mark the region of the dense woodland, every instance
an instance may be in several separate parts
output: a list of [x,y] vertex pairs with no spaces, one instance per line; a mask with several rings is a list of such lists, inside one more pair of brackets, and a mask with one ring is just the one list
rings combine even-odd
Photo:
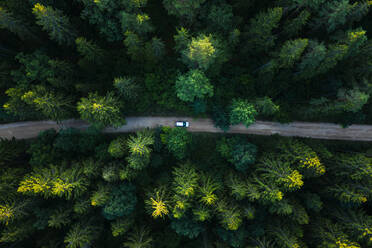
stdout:
[[8,122],[20,120],[80,118],[96,124],[117,126],[125,123],[125,115],[170,115],[209,116],[213,118],[217,126],[226,130],[230,124],[243,123],[249,126],[256,118],[287,122],[295,120],[326,121],[348,125],[352,123],[372,123],[371,89],[372,71],[372,40],[368,39],[372,32],[371,1],[359,0],[167,0],[0,0],[0,122]]
[[119,136],[105,136],[93,127],[84,131],[66,129],[57,133],[53,130],[42,132],[37,139],[28,141],[2,140],[0,144],[0,194],[1,198],[0,211],[1,232],[0,247],[85,248],[92,247],[163,248],[198,247],[209,248],[367,248],[372,246],[372,151],[369,143],[357,143],[323,142],[275,137],[231,136],[227,135],[191,134],[184,129],[163,127],[153,130],[143,130],[134,134]]
[[256,119],[289,122],[296,120],[336,122],[345,126],[355,123],[372,123],[372,1],[362,0],[42,0],[0,0],[0,123],[30,120],[62,120],[72,118],[82,119],[92,124],[87,130],[68,129],[43,131],[36,140],[0,140],[0,248],[118,248],[372,248],[372,143],[337,142],[277,137],[262,137],[242,135],[191,134],[184,128],[161,127],[124,135],[106,135],[101,132],[103,127],[124,125],[126,116],[159,115],[211,117],[216,126],[226,131],[231,125],[242,123],[249,127]]

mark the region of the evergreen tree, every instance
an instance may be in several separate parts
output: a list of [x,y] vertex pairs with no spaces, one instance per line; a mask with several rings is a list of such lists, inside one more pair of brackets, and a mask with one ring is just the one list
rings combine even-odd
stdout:
[[37,3],[33,8],[33,12],[35,15],[37,20],[37,24],[43,27],[43,29],[49,33],[51,39],[55,41],[61,45],[72,45],[76,35],[74,30],[71,25],[67,17],[63,15],[63,14],[60,10],[56,10],[49,6],[45,6],[41,4]]
[[114,78],[114,86],[118,91],[123,98],[127,100],[131,100],[135,99],[139,97],[139,93],[140,87],[134,78],[124,77]]
[[173,172],[174,180],[173,184],[174,190],[177,194],[188,197],[190,197],[195,194],[198,184],[198,178],[199,178],[195,169],[191,164],[185,164],[181,166],[174,168]]
[[148,165],[150,161],[150,155],[152,150],[149,146],[154,144],[154,139],[153,132],[147,129],[142,130],[136,133],[136,137],[132,136],[131,135],[127,141],[127,146],[131,155],[127,158],[128,162],[128,166],[133,169],[139,170],[142,169]]
[[270,9],[266,12],[262,12],[260,13],[250,20],[250,24],[247,30],[248,45],[250,50],[253,52],[267,51],[269,48],[273,47],[275,43],[276,37],[273,33],[273,29],[277,28],[280,21],[282,17],[283,9],[279,7]]
[[257,112],[253,105],[248,102],[247,100],[237,99],[233,99],[233,100],[230,106],[230,122],[233,126],[234,125],[242,123],[247,127],[254,123],[255,121],[255,117],[257,114]]
[[191,70],[184,75],[179,76],[176,82],[176,91],[178,98],[184,101],[192,102],[197,99],[202,99],[206,97],[213,97],[213,86],[209,82],[209,80],[202,71],[198,70]]
[[64,243],[66,243],[66,247],[69,248],[81,248],[85,247],[91,243],[94,238],[95,232],[94,233],[95,230],[90,226],[86,224],[80,224],[78,223],[73,226],[69,231],[66,236],[64,240]]
[[296,60],[298,60],[308,44],[308,40],[306,39],[298,39],[296,40],[291,40],[286,42],[281,49],[280,53],[279,54],[279,62],[280,67],[287,68],[292,68]]
[[90,41],[83,37],[77,37],[75,41],[76,46],[78,53],[82,56],[87,60],[91,62],[98,63],[102,63],[102,60],[105,55],[105,51],[96,45],[94,42]]
[[184,18],[190,21],[192,21],[195,17],[201,7],[201,5],[207,0],[197,0],[187,1],[167,0],[163,0],[163,4],[164,6],[167,10],[169,14],[178,16],[179,17]]
[[142,228],[135,227],[128,235],[128,239],[123,245],[128,248],[148,248],[152,247],[153,238],[149,235],[150,234],[148,229],[145,227],[140,227]]
[[178,128],[175,128],[171,129],[165,129],[166,133],[162,135],[162,140],[166,145],[166,146],[170,152],[172,152],[175,157],[179,159],[182,159],[186,157],[188,146],[191,142],[191,137],[190,133],[188,133],[186,129]]
[[106,96],[102,97],[97,94],[99,93],[90,93],[87,98],[81,98],[81,102],[78,102],[77,109],[80,114],[82,119],[90,122],[94,124],[102,126],[106,126],[111,125],[116,127],[126,124],[125,120],[121,113],[120,109],[121,105],[119,101],[112,93],[108,93]]
[[16,18],[10,12],[5,9],[0,7],[0,28],[8,29],[11,32],[15,34],[24,41],[27,38],[33,38],[34,40],[34,37],[29,30],[29,28]]

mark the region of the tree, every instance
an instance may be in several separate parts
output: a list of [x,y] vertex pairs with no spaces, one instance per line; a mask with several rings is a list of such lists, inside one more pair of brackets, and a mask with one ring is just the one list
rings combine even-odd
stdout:
[[268,97],[266,97],[262,98],[256,99],[255,103],[255,107],[258,111],[260,115],[267,116],[271,116],[279,112],[280,106],[275,104],[272,100],[272,99]]
[[298,35],[303,27],[307,24],[309,19],[311,15],[309,11],[305,10],[304,10],[300,12],[300,13],[297,17],[291,20],[287,20],[284,26],[284,33],[285,33],[287,37],[293,37]]
[[72,45],[75,38],[75,32],[70,23],[67,17],[63,15],[62,11],[56,10],[49,6],[45,7],[45,6],[38,3],[33,7],[33,12],[35,15],[37,20],[37,24],[43,27],[43,29],[49,33],[51,39],[56,41],[59,45]]
[[111,125],[115,127],[118,127],[126,123],[124,118],[121,113],[120,109],[121,105],[120,101],[112,94],[114,93],[109,92],[103,97],[99,96],[98,93],[89,93],[88,98],[81,98],[80,102],[78,102],[77,109],[80,114],[81,118],[99,126],[107,126]]
[[128,234],[128,239],[123,245],[128,248],[151,248],[153,239],[152,238],[149,234],[149,230],[145,227],[140,227],[142,228],[136,227]]
[[179,76],[176,82],[176,89],[177,97],[184,101],[191,102],[195,101],[197,99],[202,99],[206,97],[213,97],[213,86],[209,83],[209,79],[205,76],[203,72],[199,70],[191,70],[184,75]]
[[200,179],[201,177],[201,184],[199,187],[200,202],[208,206],[214,205],[218,199],[218,197],[215,192],[222,188],[221,184],[209,174],[201,174]]
[[337,27],[346,23],[347,19],[353,8],[353,5],[349,4],[349,0],[343,0],[339,1],[334,1],[328,2],[322,6],[322,7],[319,13],[319,17],[315,20],[313,25],[318,28],[319,27],[325,26],[327,31],[330,32],[334,31]]
[[232,206],[223,200],[218,202],[217,209],[219,217],[220,217],[221,223],[226,230],[236,231],[241,226],[242,222],[241,210],[235,206]]
[[239,99],[233,99],[231,104],[230,107],[230,122],[233,126],[234,125],[242,123],[247,127],[248,127],[255,122],[255,117],[257,114],[257,112],[253,104],[249,103],[247,100]]
[[95,232],[95,230],[90,226],[86,224],[82,224],[78,223],[79,224],[76,224],[70,229],[65,237],[64,242],[65,243],[67,248],[82,248],[91,243],[94,238]]
[[190,21],[192,21],[195,17],[199,10],[201,6],[206,0],[197,0],[187,1],[167,0],[163,0],[163,4],[164,6],[167,10],[169,14],[178,16],[179,17],[184,18]]
[[60,229],[61,227],[66,225],[70,223],[71,222],[70,215],[70,211],[68,210],[64,210],[63,208],[59,208],[50,216],[48,222],[48,226]]
[[187,47],[190,42],[190,37],[189,32],[186,28],[182,27],[178,29],[176,29],[177,34],[175,35],[174,36],[175,46],[175,50],[180,52],[187,49]]
[[85,177],[83,177],[81,168],[65,168],[51,165],[45,168],[46,167],[39,168],[35,167],[33,171],[25,176],[25,178],[21,181],[17,191],[24,194],[32,194],[41,195],[45,198],[48,198],[56,196],[60,197],[64,197],[67,199],[75,198],[79,196],[86,191],[88,184]]
[[215,43],[211,34],[207,36],[203,34],[204,35],[201,35],[196,38],[192,38],[187,50],[185,52],[185,56],[187,59],[186,63],[187,62],[191,68],[199,68],[203,70],[207,70],[214,62],[216,58],[217,51],[213,44],[214,43]]
[[172,152],[175,157],[179,159],[182,159],[186,157],[188,146],[191,142],[191,134],[186,131],[188,130],[181,128],[175,128],[171,129],[164,129],[166,133],[162,135],[162,140],[166,145],[166,146],[170,152]]
[[90,202],[92,206],[104,206],[110,198],[110,188],[104,185],[98,185],[98,189],[95,191],[93,193],[90,199]]
[[122,217],[124,218],[119,218],[117,219],[113,222],[111,222],[111,227],[112,235],[115,237],[122,235],[128,232],[131,227],[134,223],[134,219],[130,217]]
[[183,196],[190,197],[194,195],[196,191],[198,186],[198,182],[199,178],[196,170],[195,169],[192,165],[187,163],[187,164],[182,165],[179,167],[174,168],[173,173],[174,179],[173,183],[174,191],[175,193]]
[[214,124],[215,127],[219,128],[225,132],[229,130],[230,126],[230,122],[229,117],[227,112],[222,106],[218,105],[212,107],[212,117]]
[[256,159],[257,147],[254,145],[248,142],[244,139],[235,137],[230,139],[222,138],[217,144],[217,151],[219,151],[222,157],[226,159],[235,166],[235,169],[242,172],[246,171],[250,167],[248,166],[255,163]]
[[8,29],[11,32],[15,34],[23,40],[27,38],[34,38],[34,37],[30,32],[27,26],[22,23],[23,22],[19,20],[12,15],[12,13],[3,8],[0,7],[0,28]]
[[124,33],[128,31],[133,32],[141,36],[145,34],[153,31],[154,29],[150,22],[150,17],[146,14],[142,14],[128,13],[124,11],[120,11],[121,19],[121,24],[122,30]]
[[138,98],[139,94],[140,87],[134,78],[126,77],[120,77],[114,79],[114,86],[118,91],[121,96],[123,96],[124,99],[128,100],[132,100]]
[[308,39],[297,39],[295,40],[290,40],[285,42],[279,54],[279,63],[281,67],[285,68],[289,68],[293,67],[295,62],[298,60],[308,44]]
[[63,95],[55,95],[54,93],[47,90],[44,87],[40,86],[35,88],[35,90],[28,91],[20,98],[25,102],[30,105],[34,106],[35,108],[43,113],[43,115],[50,119],[58,121],[65,119],[71,115],[72,104],[72,100],[70,98]]
[[208,17],[207,15],[208,24],[212,29],[217,31],[228,32],[232,29],[233,25],[233,18],[234,18],[232,6],[228,4],[222,4],[220,5],[212,5],[209,12]]
[[155,219],[159,217],[163,218],[165,216],[169,214],[168,205],[168,201],[164,198],[166,198],[166,192],[164,188],[158,188],[154,190],[154,191],[150,196],[148,200],[145,201],[148,210]]
[[108,146],[108,151],[112,157],[117,158],[121,158],[126,154],[125,139],[126,138],[120,137],[111,141],[109,147]]
[[76,46],[78,53],[82,56],[87,60],[91,62],[98,63],[102,63],[102,60],[105,55],[105,51],[98,46],[94,42],[90,41],[83,37],[77,37],[75,41]]
[[147,129],[142,130],[136,133],[137,136],[130,136],[127,141],[126,143],[129,150],[130,155],[131,156],[127,157],[128,162],[128,166],[133,169],[140,170],[147,166],[149,164],[150,160],[150,155],[152,150],[149,146],[154,144],[154,136],[153,132]]
[[199,234],[203,232],[205,230],[203,226],[201,224],[186,216],[183,217],[179,219],[172,219],[171,223],[171,227],[177,234],[188,237],[188,238],[193,239],[199,236]]
[[251,52],[255,53],[263,51],[269,51],[267,50],[275,45],[276,36],[272,33],[273,29],[277,28],[280,20],[282,19],[283,9],[279,7],[276,8],[270,9],[266,12],[262,12],[260,13],[250,20],[250,24],[247,31],[248,45],[251,51]]
[[260,167],[256,170],[262,173],[262,177],[276,184],[280,187],[282,186],[284,189],[290,191],[297,190],[302,187],[304,183],[302,179],[302,175],[298,171],[291,168],[289,163],[284,162],[284,163],[277,160],[279,158],[272,157],[268,157],[261,162]]
[[135,186],[129,183],[125,183],[119,185],[112,188],[110,195],[110,199],[107,201],[102,210],[102,214],[106,219],[111,220],[121,217],[125,216],[129,216],[135,209],[137,201],[137,198],[135,194]]

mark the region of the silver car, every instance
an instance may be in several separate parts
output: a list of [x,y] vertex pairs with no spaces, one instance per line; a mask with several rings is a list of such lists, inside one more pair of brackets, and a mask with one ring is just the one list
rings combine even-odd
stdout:
[[175,126],[178,127],[189,127],[189,122],[187,121],[176,121]]

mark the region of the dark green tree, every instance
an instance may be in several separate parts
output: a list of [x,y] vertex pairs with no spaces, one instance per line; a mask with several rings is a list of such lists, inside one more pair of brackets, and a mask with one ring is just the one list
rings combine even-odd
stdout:
[[198,70],[191,70],[184,75],[179,76],[176,82],[176,89],[177,97],[184,101],[192,102],[198,99],[202,99],[208,97],[213,97],[213,87],[210,83],[209,80],[202,71]]
[[67,17],[63,15],[62,11],[56,10],[49,6],[45,6],[41,4],[37,3],[33,8],[33,12],[35,15],[37,20],[37,24],[43,27],[43,29],[49,33],[51,39],[55,41],[61,45],[72,45],[74,40],[76,36],[74,28],[71,25]]

